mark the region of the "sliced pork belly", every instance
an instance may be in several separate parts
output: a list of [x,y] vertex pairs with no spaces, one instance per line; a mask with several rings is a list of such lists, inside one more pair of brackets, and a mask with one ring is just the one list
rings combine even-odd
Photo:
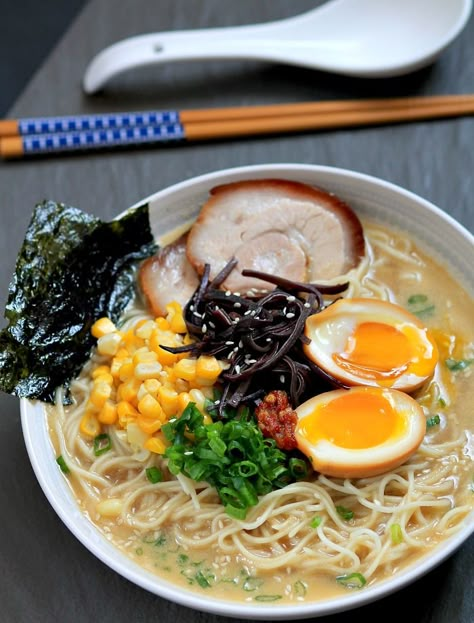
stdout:
[[362,226],[358,218],[349,206],[333,195],[321,189],[297,182],[275,179],[236,182],[214,188],[189,233],[187,243],[187,257],[198,273],[202,274],[206,263],[211,264],[211,277],[215,276],[224,266],[231,257],[237,257],[238,265],[222,286],[228,289],[246,294],[251,288],[272,289],[273,285],[239,274],[244,268],[270,273],[294,280],[315,282],[340,276],[358,264],[365,251]]
[[172,243],[160,249],[158,253],[144,261],[139,270],[139,284],[151,310],[157,316],[166,314],[166,305],[173,301],[179,302],[183,307],[191,297],[199,283],[198,275],[188,261],[186,255],[186,234]]

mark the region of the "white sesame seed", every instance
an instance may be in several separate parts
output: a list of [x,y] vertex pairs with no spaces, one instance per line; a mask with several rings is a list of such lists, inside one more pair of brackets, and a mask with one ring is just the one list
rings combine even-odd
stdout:
[[202,332],[202,333],[206,333],[207,331],[207,325],[205,324],[203,324],[201,328]]
[[228,289],[225,293],[225,296],[229,296],[231,295],[231,291],[229,290]]
[[241,339],[238,344],[238,346],[239,348],[243,348],[243,343]]
[[272,340],[272,338],[268,337],[266,338],[266,342],[271,342]]
[[311,306],[307,301],[305,304],[304,302],[304,307],[306,308],[310,308]]
[[186,451],[182,454],[187,455],[188,455],[188,456],[193,454],[193,453],[192,449],[191,451]]
[[232,341],[227,341],[226,340],[225,345],[231,346],[234,345],[234,342]]
[[239,374],[241,370],[241,369],[240,365],[236,364],[238,365],[235,365],[235,373]]
[[212,322],[209,322],[209,326],[213,329],[215,329],[216,325]]
[[287,301],[290,302],[294,302],[296,300],[295,296],[291,295],[287,297]]
[[247,315],[251,314],[251,310],[248,310],[244,312],[244,316],[249,316]]
[[286,318],[291,319],[295,317],[295,313],[292,313],[290,312],[286,314]]
[[285,382],[285,377],[282,373],[279,378],[280,378],[280,382],[283,383]]
[[241,307],[241,303],[239,302],[235,302],[233,306],[236,308],[240,308]]
[[220,405],[220,399],[218,399],[214,401],[214,404],[218,405],[219,403]]
[[234,296],[239,296],[242,294],[239,292],[234,292]]

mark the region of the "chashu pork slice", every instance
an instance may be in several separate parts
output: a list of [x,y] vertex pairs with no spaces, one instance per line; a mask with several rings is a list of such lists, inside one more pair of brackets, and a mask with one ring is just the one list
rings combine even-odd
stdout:
[[362,225],[353,210],[336,196],[325,191],[302,183],[278,179],[264,179],[231,183],[214,188],[189,233],[187,243],[187,257],[198,274],[202,275],[206,262],[211,265],[211,279],[223,268],[230,258],[235,257],[238,261],[237,267],[224,282],[223,287],[230,290],[245,293],[252,289],[273,289],[273,285],[260,280],[241,276],[241,270],[248,269],[269,273],[294,280],[315,282],[332,279],[343,275],[358,264],[365,251]]
[[166,316],[166,305],[173,301],[177,301],[184,307],[198,286],[199,278],[194,269],[189,263],[186,256],[186,241],[187,235],[185,234],[172,243],[162,248],[153,256],[144,261],[140,267],[138,278],[141,289],[152,312],[157,316]]

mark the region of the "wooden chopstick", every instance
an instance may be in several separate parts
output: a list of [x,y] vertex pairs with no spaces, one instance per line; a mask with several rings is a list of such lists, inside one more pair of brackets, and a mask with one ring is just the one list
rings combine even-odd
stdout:
[[248,136],[397,123],[474,114],[474,95],[460,95],[422,96],[418,97],[346,100],[206,109],[192,109],[180,111],[153,111],[133,113],[112,113],[104,115],[84,115],[73,117],[51,117],[36,119],[10,120],[0,121],[0,155],[4,158],[10,158],[59,152],[72,152],[85,149],[110,148],[153,143],[167,143],[179,141],[194,141]]

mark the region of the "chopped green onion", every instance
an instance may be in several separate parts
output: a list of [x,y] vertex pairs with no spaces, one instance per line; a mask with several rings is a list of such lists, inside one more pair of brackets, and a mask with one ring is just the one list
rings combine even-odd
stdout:
[[458,360],[451,358],[447,358],[445,363],[449,370],[455,372],[464,370],[474,362],[474,359],[464,359]]
[[426,424],[427,428],[431,428],[432,427],[440,424],[440,416],[436,414],[436,415],[430,417],[426,420]]
[[179,565],[183,565],[187,563],[189,560],[189,556],[185,554],[181,553],[180,553],[177,558],[177,562]]
[[211,580],[216,579],[211,575],[205,576],[202,571],[199,570],[194,577],[201,588],[208,588],[211,586],[211,582],[208,580]]
[[409,311],[419,317],[430,316],[435,310],[435,305],[430,303],[427,296],[423,294],[416,294],[410,296],[407,301]]
[[446,400],[442,397],[441,396],[438,400],[438,402],[441,408],[443,408],[447,406]]
[[310,527],[315,529],[319,527],[321,525],[322,519],[320,516],[315,516],[310,522]]
[[140,548],[136,548],[135,553],[139,556],[143,555],[143,548],[139,547]]
[[160,469],[155,466],[153,466],[145,469],[146,476],[150,483],[155,484],[162,481],[163,479],[163,474]]
[[110,450],[112,446],[110,438],[108,434],[105,433],[97,435],[94,439],[93,445],[94,455],[99,456]]
[[274,440],[263,436],[253,415],[247,407],[232,410],[233,416],[228,408],[222,419],[205,426],[202,413],[190,401],[180,418],[163,425],[162,430],[171,444],[166,450],[165,456],[168,460],[168,468],[173,475],[181,473],[195,481],[205,481],[215,487],[228,515],[239,520],[244,519],[249,508],[257,504],[259,497],[306,476],[308,467],[304,459],[288,455],[277,447]]
[[56,461],[60,468],[63,473],[66,474],[70,473],[70,470],[64,459],[62,455],[61,455],[57,457]]
[[253,576],[248,576],[244,581],[242,585],[243,590],[247,592],[249,592],[257,590],[263,583],[263,579]]
[[297,580],[293,585],[294,592],[296,596],[303,597],[306,595],[307,591],[307,584],[301,580]]
[[367,582],[365,578],[362,574],[358,573],[353,573],[345,575],[337,576],[336,581],[340,584],[348,588],[353,589],[359,589],[363,587]]
[[354,516],[354,512],[351,510],[343,506],[338,505],[337,507],[336,505],[336,510],[340,517],[347,521],[351,520]]
[[282,596],[277,594],[272,595],[268,595],[262,594],[263,595],[258,595],[254,598],[256,601],[265,602],[271,602],[276,601],[282,598]]
[[394,545],[400,544],[403,540],[403,535],[402,530],[400,524],[396,523],[395,523],[390,526],[390,530],[391,540]]
[[425,303],[428,299],[427,295],[421,294],[414,294],[416,295],[411,295],[408,299],[408,304],[411,305],[416,305],[421,303]]

